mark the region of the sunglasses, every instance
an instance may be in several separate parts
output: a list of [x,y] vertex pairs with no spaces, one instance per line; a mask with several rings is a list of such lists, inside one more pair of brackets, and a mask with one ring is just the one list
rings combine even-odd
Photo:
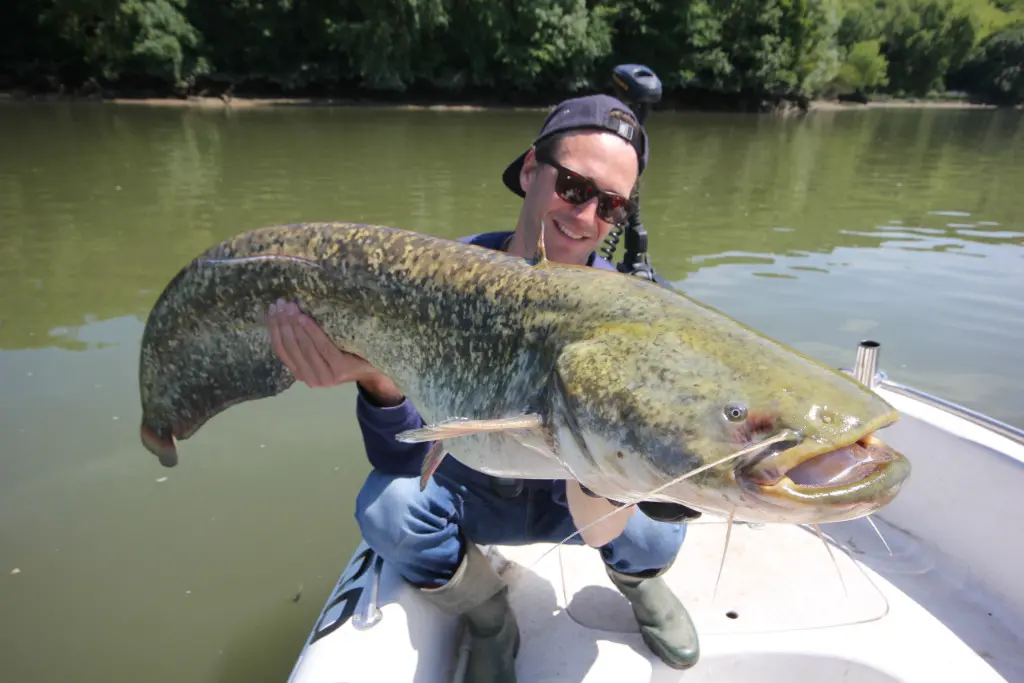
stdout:
[[561,165],[552,158],[538,156],[537,161],[550,166],[556,169],[555,192],[563,200],[575,206],[583,204],[596,196],[598,200],[596,215],[602,220],[611,224],[624,223],[635,211],[635,204],[623,196],[610,192],[601,190],[593,180]]

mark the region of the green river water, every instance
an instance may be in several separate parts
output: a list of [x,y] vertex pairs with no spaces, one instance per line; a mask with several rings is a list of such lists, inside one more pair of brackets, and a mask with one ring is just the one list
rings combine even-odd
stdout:
[[[282,222],[325,220],[368,221],[451,237],[514,226],[519,200],[501,186],[499,173],[532,137],[543,117],[536,111],[449,112],[285,107],[229,111],[112,105],[0,105],[0,615],[0,680],[22,683],[56,682],[245,683],[283,681],[334,581],[357,541],[352,503],[368,467],[355,423],[353,390],[295,388],[279,398],[232,408],[183,445],[181,466],[164,470],[138,443],[137,353],[145,315],[160,290],[182,265],[214,242],[245,229]],[[882,341],[881,366],[890,376],[1024,428],[1024,115],[1018,111],[880,109],[815,113],[804,119],[655,112],[651,122],[653,157],[641,195],[656,268],[685,292],[833,366],[851,366],[857,341],[868,337]]]

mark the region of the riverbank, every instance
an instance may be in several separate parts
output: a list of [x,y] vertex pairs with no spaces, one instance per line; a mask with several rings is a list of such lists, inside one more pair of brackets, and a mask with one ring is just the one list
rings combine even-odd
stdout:
[[971,102],[963,99],[949,98],[951,99],[891,99],[872,101],[866,103],[848,102],[833,100],[816,100],[811,102],[811,109],[824,111],[872,109],[913,108],[955,109],[995,109],[998,105]]
[[484,104],[396,102],[384,100],[320,97],[198,96],[181,97],[167,96],[72,95],[52,93],[40,94],[27,94],[16,92],[0,92],[0,102],[56,102],[110,104],[161,107],[185,107],[227,109],[241,109],[275,107],[344,107],[387,108],[411,110],[474,111],[521,109],[532,110],[544,109],[543,105],[528,105],[489,103]]
[[[212,109],[243,109],[277,107],[319,107],[376,108],[436,111],[545,110],[547,105],[539,104],[431,102],[402,102],[362,98],[299,97],[218,96],[161,97],[145,96],[140,97],[111,95],[28,94],[16,92],[0,92],[0,102],[78,102],[159,107],[190,107]],[[885,98],[864,103],[833,100],[811,100],[808,104],[808,111],[833,111],[902,108],[982,109],[994,109],[996,105],[971,102],[961,98],[909,98],[905,99]],[[667,100],[658,104],[657,109],[671,111],[688,111],[743,112],[742,108],[734,109],[702,106],[691,102]],[[782,107],[786,114],[798,109],[793,103],[790,107]]]

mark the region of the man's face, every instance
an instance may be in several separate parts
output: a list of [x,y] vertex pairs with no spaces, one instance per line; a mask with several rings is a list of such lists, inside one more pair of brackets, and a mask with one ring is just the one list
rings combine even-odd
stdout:
[[[532,149],[525,160],[520,176],[520,182],[526,194],[523,210],[523,226],[529,234],[536,235],[542,219],[545,227],[545,246],[548,259],[564,263],[584,265],[592,251],[596,250],[615,225],[597,217],[598,198],[594,197],[581,205],[574,205],[560,198],[555,191],[556,169],[546,164],[538,164]],[[594,180],[600,190],[612,192],[628,198],[638,176],[638,161],[635,151],[625,140],[611,133],[599,132],[582,132],[565,135],[558,146],[555,159],[560,165]]]

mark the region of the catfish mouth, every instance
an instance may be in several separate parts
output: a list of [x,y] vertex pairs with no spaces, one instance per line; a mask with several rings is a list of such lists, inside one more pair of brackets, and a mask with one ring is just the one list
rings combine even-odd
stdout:
[[[899,486],[909,474],[909,462],[899,453],[875,436],[873,428],[865,435],[831,450],[821,451],[823,444],[815,441],[784,441],[768,446],[736,471],[737,478],[744,487],[775,498],[814,499],[821,503],[833,503],[837,505],[850,505],[873,503],[880,506],[895,496]],[[893,420],[886,420],[879,428],[889,425]]]

